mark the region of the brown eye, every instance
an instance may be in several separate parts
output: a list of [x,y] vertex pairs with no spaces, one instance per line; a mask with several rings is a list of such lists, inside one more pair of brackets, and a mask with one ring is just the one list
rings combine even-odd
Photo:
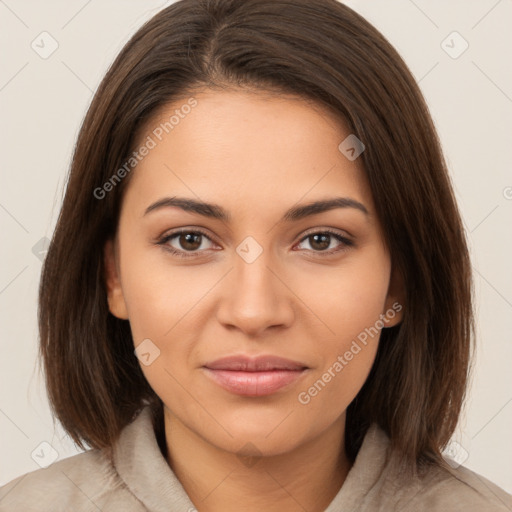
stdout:
[[[351,241],[337,233],[329,231],[323,231],[321,232],[312,233],[306,236],[301,240],[301,244],[308,241],[312,251],[317,252],[336,252],[353,244]],[[336,242],[334,245],[334,249],[331,245],[333,241],[338,242],[336,247]]]
[[313,249],[322,251],[328,249],[331,239],[331,234],[315,234],[313,235],[309,235],[308,238],[310,240],[310,244]]
[[211,239],[204,233],[200,231],[182,230],[177,232],[166,234],[157,244],[164,246],[164,248],[176,256],[187,257],[197,256],[201,253],[213,247],[204,246],[205,241],[209,241],[213,245]]
[[200,247],[201,243],[201,239],[202,235],[198,233],[185,233],[178,235],[178,241],[180,246],[185,250],[192,251],[196,250]]

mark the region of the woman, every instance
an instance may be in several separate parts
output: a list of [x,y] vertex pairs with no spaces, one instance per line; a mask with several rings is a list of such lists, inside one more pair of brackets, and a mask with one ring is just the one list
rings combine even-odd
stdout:
[[404,62],[379,32],[348,7],[333,0],[182,0],[157,13],[125,46],[100,85],[80,131],[62,209],[41,275],[39,323],[48,392],[55,415],[79,447],[92,449],[16,479],[1,489],[1,510],[245,511],[432,510],[510,510],[511,497],[491,482],[441,456],[458,422],[465,392],[473,332],[470,263],[464,233],[437,135],[421,94]]

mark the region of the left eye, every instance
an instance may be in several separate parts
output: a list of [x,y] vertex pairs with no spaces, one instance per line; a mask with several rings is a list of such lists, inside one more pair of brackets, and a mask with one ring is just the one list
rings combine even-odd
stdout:
[[[332,253],[352,245],[351,241],[337,233],[328,231],[324,232],[318,232],[309,234],[301,240],[301,244],[308,240],[313,252],[321,252]],[[334,241],[337,241],[341,249],[332,248],[330,244]]]

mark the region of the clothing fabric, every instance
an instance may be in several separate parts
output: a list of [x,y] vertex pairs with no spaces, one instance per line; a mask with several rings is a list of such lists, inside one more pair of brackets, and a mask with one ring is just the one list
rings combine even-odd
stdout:
[[[145,407],[132,423],[125,427],[112,449],[102,450],[89,450],[56,462],[44,469],[39,469],[16,478],[0,489],[0,512],[196,512],[196,509],[159,448],[149,407]],[[423,476],[404,482],[389,462],[388,451],[389,439],[377,425],[373,424],[368,430],[355,461],[340,490],[324,512],[372,512],[377,511],[452,512],[512,512],[512,496],[485,478],[461,466],[452,470],[433,467]]]

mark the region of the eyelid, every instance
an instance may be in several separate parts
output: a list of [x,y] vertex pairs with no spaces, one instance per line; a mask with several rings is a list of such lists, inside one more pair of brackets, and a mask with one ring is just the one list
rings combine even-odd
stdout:
[[[157,244],[165,244],[171,239],[179,235],[184,234],[188,234],[192,233],[196,234],[200,234],[206,238],[211,242],[218,245],[210,234],[201,228],[195,227],[191,228],[178,228],[165,233],[157,238]],[[201,251],[195,251],[198,252],[203,252]]]
[[338,235],[348,240],[353,238],[353,235],[347,231],[338,228],[324,227],[320,226],[306,230],[306,231],[302,237],[301,240],[308,236],[319,233],[328,233]]

